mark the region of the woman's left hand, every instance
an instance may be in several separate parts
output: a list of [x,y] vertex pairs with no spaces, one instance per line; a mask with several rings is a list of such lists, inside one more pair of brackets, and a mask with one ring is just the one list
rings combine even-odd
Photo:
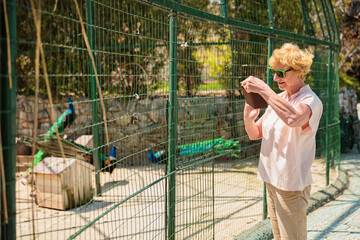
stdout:
[[249,92],[259,93],[263,90],[269,86],[266,83],[260,79],[253,76],[249,76],[249,77],[245,79],[245,80],[241,82],[242,87],[244,88],[246,92],[251,93]]

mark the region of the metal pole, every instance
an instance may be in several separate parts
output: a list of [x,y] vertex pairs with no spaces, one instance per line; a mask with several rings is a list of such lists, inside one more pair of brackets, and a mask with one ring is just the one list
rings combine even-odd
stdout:
[[[212,221],[213,227],[212,229],[213,239],[215,239],[215,199],[215,176],[214,171],[215,173],[214,165],[215,159],[213,159],[212,162],[212,201],[213,207],[212,205],[213,216]],[[212,125],[213,123],[212,132],[212,156],[215,156],[215,116],[215,103],[216,105],[215,98],[215,94],[213,95],[212,114]]]
[[[335,141],[339,144],[336,144],[336,150],[337,170],[340,170],[340,159],[341,145],[340,147],[341,141],[340,129],[339,112],[339,102],[337,101],[335,101],[336,107],[336,113],[335,111],[336,116],[336,120],[338,123],[336,127],[336,135],[334,138],[337,140]],[[334,84],[336,90],[334,95],[338,98],[339,94],[339,70],[338,61],[335,61],[335,64],[334,69],[336,69],[335,75]],[[339,52],[337,52],[335,56],[335,59],[338,59],[339,55]]]
[[[231,87],[232,91],[231,92],[232,106],[232,110],[233,114],[232,116],[233,134],[233,138],[237,139],[236,111],[236,106],[235,85],[235,77],[236,73],[235,64],[235,45],[234,47],[235,41],[230,28],[231,46],[231,70],[232,74],[231,81]],[[221,4],[220,2],[221,8],[221,13],[224,18],[228,18],[226,3],[226,0],[221,0]]]
[[[329,151],[330,151],[330,132],[328,128],[329,128],[330,118],[330,103],[331,93],[332,69],[332,63],[333,59],[332,48],[330,47],[328,53],[329,51],[328,59],[327,80],[327,89],[326,110],[326,132],[325,147],[326,151],[325,155],[326,163],[326,185],[329,185],[329,168],[332,164]],[[322,7],[325,14],[325,21],[328,32],[329,37],[331,42],[334,42],[334,37],[335,37],[330,29],[331,26],[332,28],[332,23],[330,18],[328,14],[328,10],[323,0],[321,0]]]
[[[308,1],[304,2],[304,0],[301,0],[301,3],[304,8],[304,13],[305,15],[303,16],[307,18],[307,24],[309,24],[307,30],[308,28],[309,35],[308,33],[309,38],[311,34],[313,36],[315,33],[314,27],[310,18],[309,13],[309,9],[306,5],[310,3]],[[310,28],[311,26],[311,32],[310,30],[309,26]]]
[[301,0],[301,5],[303,16],[305,27],[306,35],[308,36],[310,35],[307,16],[307,11],[306,11],[307,9],[305,5],[304,0]]
[[[341,47],[341,41],[339,31],[338,26],[336,22],[336,19],[334,19],[334,20],[337,36],[339,46]],[[330,7],[332,14],[333,18],[335,18],[335,15],[333,6],[331,1],[329,1]],[[340,51],[340,49],[337,50]]]
[[228,16],[226,4],[226,0],[221,0],[220,4],[221,6],[221,13],[224,18],[227,18]]
[[233,134],[233,138],[236,139],[237,137],[236,111],[236,106],[235,85],[235,77],[236,73],[235,64],[235,48],[234,43],[233,34],[231,34],[231,42],[232,40],[231,49],[231,63],[232,73],[231,82],[231,86],[232,92],[231,90],[232,106],[232,116]]
[[[169,51],[170,55],[169,72],[169,143],[168,166],[168,172],[170,173],[174,171],[176,166],[176,158],[177,136],[177,13],[174,11],[170,16],[170,47]],[[168,220],[167,225],[168,235],[168,239],[175,240],[175,179],[175,174],[172,174],[169,178],[169,183],[168,194],[169,198],[168,203]]]
[[327,9],[326,11],[325,6],[323,0],[320,0],[323,10],[325,18],[325,22],[328,33],[328,35],[331,43],[332,42],[333,42],[332,36],[329,25],[327,14]]
[[317,44],[316,46],[315,44],[314,55],[313,65],[314,64],[315,64],[314,69],[314,91],[318,96],[320,93],[320,89],[319,91],[320,83],[319,78],[320,78],[319,74],[320,70],[319,57],[320,57]]
[[[273,80],[270,74],[269,65],[269,60],[272,54],[273,48],[273,39],[271,35],[269,35],[268,38],[268,55],[267,70],[266,74],[267,78],[267,83],[272,89],[273,81]],[[266,183],[264,183],[263,192],[263,219],[266,219],[268,214],[267,207],[267,200],[266,187]],[[272,5],[271,0],[267,0],[267,2],[269,13],[269,20],[270,28],[272,28],[273,30],[274,25],[273,16]]]
[[[168,188],[168,177],[166,177],[165,180],[165,197],[164,201],[165,207],[164,205],[165,213],[164,219],[165,225],[166,226],[167,226],[168,216]],[[169,126],[169,100],[166,100],[165,113],[167,124],[168,128]],[[165,163],[164,165],[164,169],[165,177],[168,173],[168,167]],[[167,236],[168,230],[167,232],[167,227],[165,227],[164,235],[165,235],[164,239],[167,239],[168,235]],[[169,149],[167,149],[165,150],[169,152]],[[169,154],[168,155],[169,157]]]
[[324,1],[324,7],[325,13],[327,17],[327,22],[330,22],[332,41],[333,42],[335,43],[335,35],[336,29],[335,27],[336,23],[332,20],[334,20],[332,16],[331,17],[331,13],[330,11],[332,10],[328,9],[332,7],[327,5],[328,1]]
[[[17,46],[16,39],[17,35],[16,16],[16,0],[6,0],[9,26],[10,41],[11,61],[12,87],[10,90],[7,64],[8,64],[6,47],[7,48],[6,40],[2,40],[1,49],[1,64],[0,68],[1,70],[0,93],[0,123],[4,165],[5,169],[6,194],[8,218],[8,222],[6,225],[3,214],[1,214],[1,239],[16,239],[16,220],[15,169],[16,156],[15,149],[16,126],[15,121],[16,123],[16,82],[15,65],[17,53]],[[1,39],[6,39],[6,35],[4,21],[4,15],[3,2],[1,2],[0,10],[1,22],[0,20]]]
[[313,0],[313,1],[317,15],[318,19],[320,24],[319,24],[324,38],[326,39],[325,32],[323,28],[323,26],[320,16],[318,8],[315,0]]
[[326,185],[329,185],[329,167],[330,163],[329,154],[329,136],[329,132],[328,125],[329,127],[330,102],[330,87],[331,83],[332,59],[332,51],[333,50],[329,49],[328,61],[327,78],[327,89],[326,108],[326,132],[325,145],[326,153],[325,151],[326,167]]
[[[97,173],[95,178],[96,182],[96,194],[101,195],[100,173],[99,171],[101,168],[101,163],[99,157],[98,151],[99,143],[99,137],[98,114],[98,104],[97,99],[98,99],[96,82],[95,73],[89,58],[88,65],[90,76],[91,99],[92,101],[92,123],[93,145],[94,149],[93,156],[93,160],[95,167]],[[86,4],[88,32],[88,37],[91,50],[93,55],[95,43],[94,39],[93,18],[93,8],[91,0],[86,0]]]

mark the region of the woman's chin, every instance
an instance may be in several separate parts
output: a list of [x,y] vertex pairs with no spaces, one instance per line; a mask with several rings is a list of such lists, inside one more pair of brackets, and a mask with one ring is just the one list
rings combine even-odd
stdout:
[[278,84],[278,88],[281,90],[286,90],[284,85],[282,84]]

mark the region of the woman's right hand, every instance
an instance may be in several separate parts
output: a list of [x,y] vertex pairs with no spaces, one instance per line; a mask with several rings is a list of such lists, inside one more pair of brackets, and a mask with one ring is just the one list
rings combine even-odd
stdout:
[[244,120],[249,120],[254,121],[259,114],[260,110],[259,109],[255,109],[249,105],[250,104],[245,103],[244,114]]

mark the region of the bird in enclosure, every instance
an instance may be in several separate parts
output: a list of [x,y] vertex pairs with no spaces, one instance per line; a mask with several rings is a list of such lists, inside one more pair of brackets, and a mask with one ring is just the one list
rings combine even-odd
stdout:
[[[74,121],[76,116],[75,111],[72,100],[71,99],[68,95],[67,102],[69,106],[68,110],[63,113],[56,121],[47,132],[45,136],[44,141],[45,141],[49,140],[52,136],[56,134],[56,128],[58,129],[58,133],[61,134],[64,130],[65,128],[70,126]],[[40,150],[34,155],[34,161],[32,166],[26,170],[25,176],[21,179],[22,183],[26,184],[30,184],[30,176],[29,171],[38,164],[41,160],[47,156],[47,155],[44,151]]]
[[111,149],[109,158],[106,160],[105,161],[105,167],[109,169],[105,170],[108,171],[111,175],[112,173],[116,167],[116,160],[117,162],[116,155],[116,147],[113,145]]
[[[94,151],[87,147],[70,140],[60,138],[63,147],[64,153],[64,158],[73,158],[85,161],[90,163],[94,165]],[[35,146],[43,152],[48,156],[58,157],[62,158],[63,157],[62,153],[59,148],[58,139],[54,136],[52,136],[46,140],[39,141],[33,139],[29,137],[22,137],[21,140],[24,143],[29,146],[32,146],[35,140]],[[110,152],[110,156],[108,157],[103,154],[99,152],[97,157],[101,160],[101,165],[100,167],[102,172],[108,172],[111,174],[114,170],[116,166],[116,145],[112,145]]]
[[[213,149],[216,154],[228,152],[238,148],[238,141],[230,140],[224,140],[224,137],[220,137],[220,138],[196,142],[182,145],[178,146],[176,152],[178,156],[193,156],[198,155],[201,153],[212,151]],[[154,153],[152,147],[149,146],[147,149],[148,153],[148,161],[158,164],[167,164],[168,156],[168,151],[164,150],[161,150]]]
[[169,151],[163,150],[159,151],[154,154],[152,149],[150,146],[147,148],[148,154],[148,159],[152,162],[158,164],[167,164],[168,152]]
[[69,126],[74,122],[75,118],[75,110],[71,99],[70,96],[68,96],[67,101],[69,105],[69,110],[68,110],[64,113],[65,117],[64,129],[68,126]]
[[[67,101],[69,105],[69,109],[62,114],[47,132],[45,137],[44,140],[45,141],[49,140],[56,132],[56,127],[58,130],[59,134],[63,132],[65,128],[69,126],[74,122],[75,118],[75,110],[71,99],[68,95]],[[46,153],[40,150],[35,154],[34,158],[34,162],[32,167],[36,166],[45,156],[46,158]],[[31,167],[26,170],[26,171],[30,171]]]

